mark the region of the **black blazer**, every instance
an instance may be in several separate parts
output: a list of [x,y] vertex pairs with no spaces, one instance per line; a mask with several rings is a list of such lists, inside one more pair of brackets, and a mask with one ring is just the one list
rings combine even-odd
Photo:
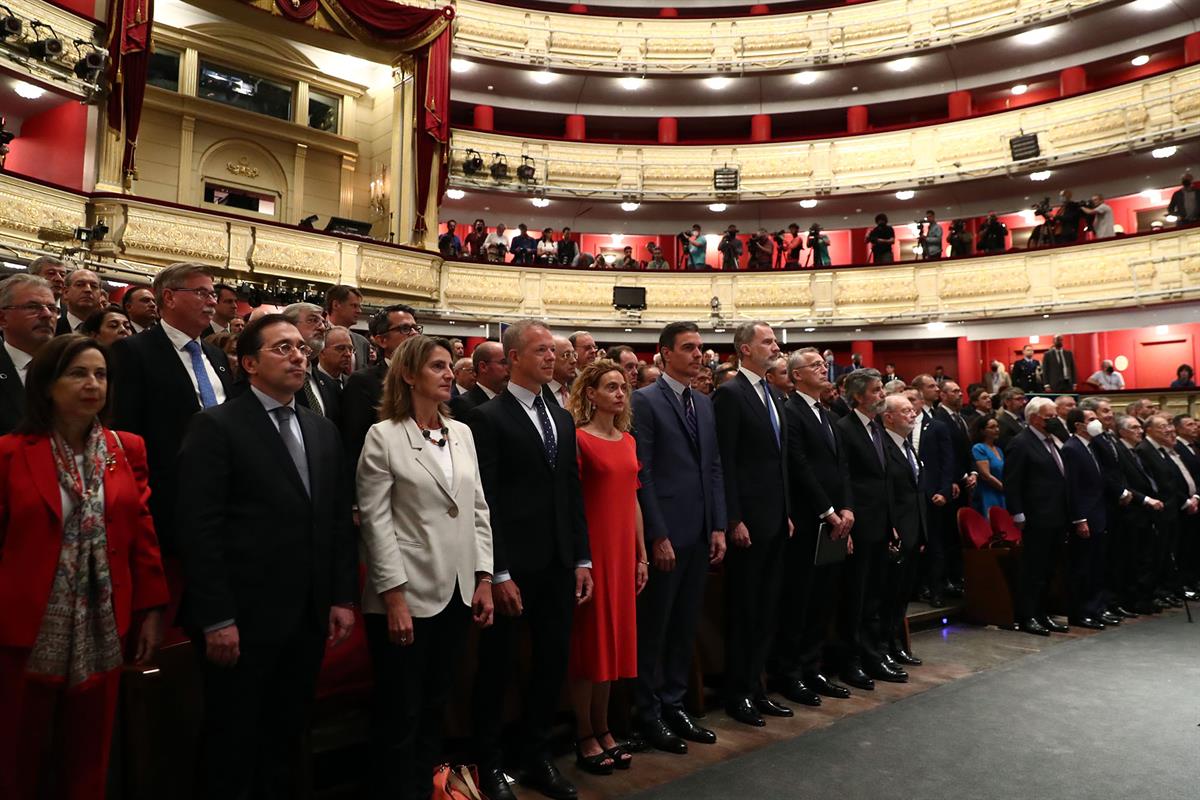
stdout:
[[1131,502],[1142,503],[1144,495],[1140,496],[1128,486],[1121,464],[1119,451],[1125,449],[1123,445],[1117,442],[1107,432],[1098,437],[1094,437],[1089,446],[1100,462],[1105,498],[1109,505],[1110,524],[1115,521],[1112,517],[1112,512],[1119,507],[1119,501],[1126,491],[1131,491]]
[[60,311],[55,330],[55,336],[68,334],[73,332],[68,318],[65,304],[60,306]]
[[555,565],[572,569],[579,561],[591,560],[577,457],[574,420],[568,412],[554,404],[546,404],[555,428],[557,449],[555,465],[547,464],[542,437],[515,396],[505,390],[492,401],[479,406],[468,421],[473,433],[492,526],[494,571],[534,572]]
[[918,417],[915,423],[922,426],[918,456],[922,464],[921,481],[921,489],[927,499],[931,499],[934,494],[941,494],[948,503],[951,499],[951,486],[955,482],[958,463],[952,448],[951,433],[948,426],[934,415],[928,420],[923,412]]
[[667,537],[674,547],[682,547],[708,540],[712,530],[723,530],[728,518],[725,506],[725,486],[716,430],[715,417],[710,398],[699,392],[691,391],[698,432],[698,443],[694,443],[686,427],[683,404],[665,379],[661,377],[654,383],[633,393],[632,400],[635,437],[640,468],[638,497],[641,507],[647,543]]
[[1115,442],[1115,448],[1124,483],[1132,495],[1130,504],[1123,507],[1122,518],[1126,524],[1138,527],[1143,527],[1153,522],[1158,514],[1145,506],[1144,502],[1147,497],[1162,499],[1157,484],[1152,483],[1150,475],[1138,454],[1120,442]]
[[1013,363],[1010,373],[1011,380],[1014,387],[1020,388],[1027,392],[1042,392],[1044,388],[1044,380],[1041,365],[1035,358],[1029,363],[1023,358]]
[[1200,456],[1181,441],[1183,440],[1178,440],[1175,445],[1175,449],[1188,469],[1195,483],[1200,487]]
[[972,452],[972,445],[969,429],[970,421],[964,413],[953,411],[941,403],[934,412],[935,419],[941,422],[947,427],[950,437],[950,444],[953,456],[952,467],[952,481],[957,482],[963,481],[967,475],[977,470]]
[[1160,492],[1154,496],[1163,502],[1164,507],[1158,519],[1169,524],[1177,523],[1181,513],[1180,508],[1188,498],[1188,488],[1186,482],[1174,462],[1163,457],[1158,450],[1159,446],[1146,437],[1135,449],[1147,471],[1153,478]]
[[1077,437],[1071,436],[1060,451],[1067,471],[1070,505],[1069,512],[1070,522],[1086,519],[1092,536],[1104,533],[1108,525],[1103,472],[1097,458],[1092,457],[1094,452]]
[[[845,449],[855,521],[851,533],[856,542],[876,543],[888,540],[893,526],[890,518],[888,476],[880,460],[870,435],[864,427],[856,412],[852,410],[849,414],[837,421],[834,426]],[[878,427],[880,437],[887,437],[877,422],[872,422]]]
[[1042,367],[1045,384],[1050,386],[1051,392],[1070,392],[1079,380],[1072,352],[1064,349],[1060,351],[1055,348],[1050,348],[1043,356]]
[[8,434],[19,424],[25,415],[26,401],[25,389],[5,346],[0,341],[0,435]]
[[370,427],[379,421],[379,406],[388,366],[382,359],[378,364],[354,372],[348,379],[341,393],[340,400],[341,426],[342,438],[351,472],[357,469],[358,459]]
[[1068,526],[1069,520],[1069,491],[1066,477],[1059,469],[1053,457],[1032,429],[1028,428],[1013,438],[1005,452],[1004,483],[1007,510],[1013,515],[1026,514],[1026,526],[1042,529]]
[[789,434],[787,452],[790,497],[792,518],[798,532],[815,529],[820,522],[820,515],[832,507],[836,512],[853,507],[845,449],[841,442],[841,434],[836,426],[837,416],[827,411],[825,416],[830,428],[825,429],[810,408],[807,398],[794,392],[785,408]]
[[1005,410],[997,411],[996,416],[999,426],[999,435],[997,440],[997,444],[1001,450],[1007,452],[1007,448],[1010,442],[1023,431],[1028,427],[1024,424],[1023,420],[1019,422],[1015,417]]
[[[338,382],[316,369],[315,362],[310,368],[310,378],[319,394],[325,408],[324,416],[340,428],[341,416],[341,389]],[[298,392],[295,397],[297,404],[306,408],[310,407],[303,392]],[[321,409],[310,409],[319,414],[321,413]]]
[[[888,507],[891,526],[899,535],[904,550],[910,550],[920,545],[925,539],[925,496],[921,485],[925,483],[923,472],[916,477],[906,456],[885,431],[883,444],[887,463]],[[858,525],[856,516],[855,530]]]
[[[136,335],[117,340],[112,348],[117,368],[114,372],[113,401],[114,429],[129,431],[142,436],[146,443],[151,493],[149,504],[161,546],[165,552],[173,553],[177,486],[177,456],[189,421],[201,408],[191,378],[162,326],[157,325]],[[214,368],[229,400],[234,392],[227,354],[208,342],[201,342],[202,352]]]
[[725,486],[725,502],[729,532],[740,522],[745,524],[753,536],[769,537],[786,531],[789,511],[788,466],[784,455],[787,448],[787,424],[783,404],[771,393],[780,426],[780,437],[777,441],[762,395],[740,371],[715,391],[712,399]]
[[273,643],[282,641],[306,624],[325,631],[331,605],[355,602],[357,593],[357,553],[343,451],[336,425],[303,407],[295,409],[304,441],[311,493],[307,493],[277,428],[256,394],[249,390],[237,398],[193,416],[179,454],[180,500],[176,532],[186,581],[182,617],[195,633],[228,619],[235,619],[242,642]]
[[485,403],[490,399],[481,387],[477,385],[465,393],[451,399],[449,407],[454,418],[466,422],[475,408]]

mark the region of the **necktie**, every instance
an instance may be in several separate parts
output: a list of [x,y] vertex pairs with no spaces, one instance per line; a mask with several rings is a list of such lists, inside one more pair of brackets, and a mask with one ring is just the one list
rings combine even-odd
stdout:
[[920,467],[914,453],[912,444],[906,439],[903,443],[906,456],[909,462],[910,467],[913,473],[914,480],[919,482]]
[[272,410],[279,427],[280,436],[296,468],[307,495],[310,494],[309,474],[307,460],[303,448],[291,421],[295,419],[295,413],[293,409],[282,405]]
[[873,422],[868,425],[870,435],[881,466],[885,465],[885,459],[879,427]]
[[550,416],[540,395],[535,397],[533,405],[537,413],[542,432],[544,452],[548,464],[553,467],[556,462],[557,448],[555,432]]
[[190,355],[192,369],[195,377],[202,408],[210,408],[218,404],[215,392],[209,378],[201,350],[201,346],[199,340],[191,340],[183,348]]
[[776,414],[776,409],[772,400],[766,379],[764,378],[759,381],[761,389],[776,440],[777,445],[781,443],[779,422]]
[[562,408],[567,408],[569,396],[568,388],[563,384],[558,391],[559,403]]
[[684,418],[688,432],[694,444],[698,445],[698,426],[693,399],[690,388],[685,388],[682,394],[682,399],[684,410]]
[[1043,439],[1043,442],[1050,451],[1053,458],[1060,473],[1065,474],[1064,466],[1057,448],[1048,436],[1047,438]]
[[306,374],[303,391],[309,409],[324,416],[324,411],[312,382],[311,375]]
[[836,441],[826,413],[823,407],[818,403],[814,403],[813,405],[821,424],[822,429],[827,439],[831,450],[836,452]]

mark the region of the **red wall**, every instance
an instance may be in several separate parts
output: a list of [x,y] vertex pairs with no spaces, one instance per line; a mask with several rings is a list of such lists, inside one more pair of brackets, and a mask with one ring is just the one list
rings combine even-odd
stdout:
[[84,154],[86,144],[88,108],[78,102],[66,101],[59,105],[24,120],[18,137],[13,140],[5,166],[6,170],[70,188],[82,190],[83,186]]

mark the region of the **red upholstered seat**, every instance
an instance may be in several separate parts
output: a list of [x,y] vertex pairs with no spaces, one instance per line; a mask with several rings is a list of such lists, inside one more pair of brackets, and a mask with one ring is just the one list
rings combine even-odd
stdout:
[[1022,533],[1007,510],[994,505],[989,511],[989,520],[994,535],[1005,542],[1013,545],[1018,544],[1022,541]]
[[961,539],[964,545],[973,549],[986,549],[992,537],[992,532],[987,522],[981,514],[972,508],[964,507],[957,512],[957,520]]

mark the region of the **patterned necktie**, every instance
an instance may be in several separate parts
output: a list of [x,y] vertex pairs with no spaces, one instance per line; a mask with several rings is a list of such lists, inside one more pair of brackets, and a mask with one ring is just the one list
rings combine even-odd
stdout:
[[828,417],[823,407],[818,403],[814,403],[813,408],[815,409],[821,424],[822,430],[826,437],[831,450],[836,452],[836,440],[834,436],[832,428],[829,422]]
[[213,387],[210,381],[201,350],[201,346],[199,340],[191,340],[184,346],[184,350],[190,355],[192,369],[195,378],[202,407],[206,409],[217,405],[218,401]]
[[292,422],[295,418],[295,412],[291,407],[281,406],[272,410],[279,427],[279,432],[285,446],[298,472],[306,494],[310,494],[309,470],[306,457],[302,446],[293,428]]
[[903,442],[905,452],[915,481],[919,481],[920,470],[919,463],[915,456],[912,445],[907,439]]
[[1047,438],[1043,439],[1043,442],[1050,451],[1053,458],[1060,473],[1065,474],[1064,466],[1057,448],[1048,436]]
[[776,439],[777,445],[781,443],[780,428],[779,422],[776,415],[777,411],[771,398],[771,394],[766,380],[764,377],[760,382],[763,398],[767,408],[772,428]]
[[685,388],[682,394],[682,399],[684,410],[684,418],[688,432],[694,444],[698,445],[698,426],[693,399],[690,388]]
[[309,409],[324,416],[327,416],[317,395],[312,379],[311,375],[306,374],[303,389],[303,393]]
[[886,464],[879,426],[872,421],[868,426],[870,435],[881,466]]
[[542,398],[539,394],[534,400],[533,404],[537,414],[542,431],[542,436],[545,456],[549,465],[552,467],[556,464],[557,448],[554,426]]

